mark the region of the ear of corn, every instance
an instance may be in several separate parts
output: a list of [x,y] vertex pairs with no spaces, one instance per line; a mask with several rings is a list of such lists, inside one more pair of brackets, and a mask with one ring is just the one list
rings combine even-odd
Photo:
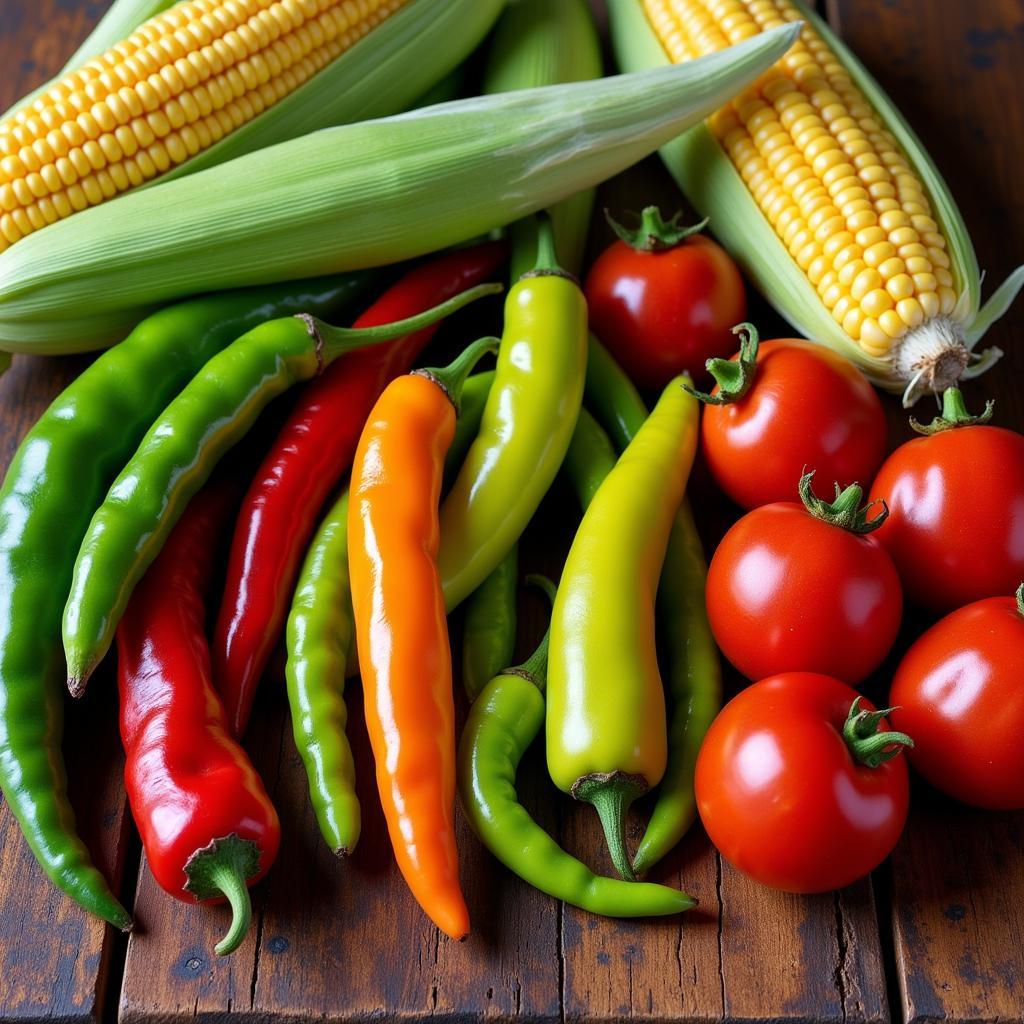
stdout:
[[400,111],[468,54],[500,11],[501,0],[253,0],[185,0],[145,22],[123,40],[61,78],[0,123],[0,250],[52,223],[154,179],[176,177],[325,126]]
[[[499,20],[494,32],[483,83],[483,92],[493,94],[540,86],[597,79],[603,75],[600,41],[586,0],[513,0]],[[581,269],[594,199],[594,190],[587,189],[561,202],[550,210],[559,262],[564,269],[578,275]],[[533,260],[536,250],[536,225],[532,219],[523,223],[521,230],[534,236],[514,246],[511,279],[515,280],[533,265],[515,266],[517,257]]]
[[698,61],[644,73],[458,101],[379,120],[330,129],[264,149],[215,168],[125,195],[25,238],[0,255],[0,349],[46,353],[82,350],[112,342],[150,309],[182,295],[391,263],[455,244],[549,206],[628,167],[718,107],[784,53],[798,30],[789,26]]
[[775,26],[804,20],[801,38],[777,65],[704,123],[661,149],[665,163],[691,201],[769,301],[802,333],[847,355],[878,385],[904,393],[907,405],[925,390],[941,390],[958,379],[982,373],[1001,353],[995,348],[979,354],[972,350],[986,328],[1006,310],[1024,281],[1022,267],[981,307],[979,269],[965,224],[934,162],[876,82],[822,20],[797,0],[609,0],[613,37],[619,62],[626,71],[684,62]]

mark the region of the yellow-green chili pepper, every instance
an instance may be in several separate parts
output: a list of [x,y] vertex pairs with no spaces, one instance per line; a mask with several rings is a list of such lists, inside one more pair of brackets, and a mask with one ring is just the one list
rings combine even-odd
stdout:
[[[523,664],[499,673],[486,685],[470,712],[459,746],[458,781],[461,804],[473,829],[492,853],[509,868],[538,890],[593,913],[626,918],[669,915],[692,908],[697,902],[685,892],[649,883],[635,883],[595,875],[587,866],[566,852],[539,826],[519,802],[515,788],[517,768],[522,757],[539,732],[544,720],[544,695],[548,638],[547,633],[535,653]],[[553,594],[554,587],[545,579],[542,585]],[[527,578],[541,585],[542,577]]]
[[557,266],[549,220],[542,223],[537,265],[511,288],[505,306],[505,325],[494,381],[486,404],[480,431],[440,512],[441,542],[438,562],[448,611],[461,603],[496,567],[519,538],[549,488],[565,456],[581,404],[587,356],[587,307],[578,283]]
[[286,630],[287,655],[286,682],[296,746],[306,770],[311,801],[322,836],[336,855],[346,855],[353,850],[360,834],[360,808],[355,789],[355,765],[346,734],[347,712],[344,695],[347,662],[353,645],[354,629],[349,585],[347,524],[349,495],[347,488],[326,514],[314,538],[297,581]]
[[247,433],[269,401],[300,380],[308,380],[345,351],[412,333],[450,314],[475,299],[502,291],[501,285],[479,285],[422,314],[392,324],[355,330],[331,327],[306,314],[264,322],[214,356],[154,422],[93,517],[77,556],[62,628],[70,691],[78,695],[108,649],[133,587],[157,554],[182,512],[224,454]]
[[600,815],[614,864],[625,879],[634,877],[624,837],[625,814],[632,800],[660,782],[668,762],[664,691],[658,667],[655,637],[655,600],[671,527],[684,495],[695,451],[698,417],[697,403],[682,389],[680,377],[667,386],[653,411],[591,500],[567,558],[552,617],[546,736],[549,774],[558,787],[578,799],[593,803]]
[[[721,705],[721,665],[707,618],[704,596],[707,565],[688,503],[684,501],[673,524],[658,592],[659,641],[667,662],[669,694],[672,700],[668,763],[648,825],[632,863],[637,874],[648,870],[678,843],[695,819],[694,775],[695,761],[705,734]],[[625,448],[645,421],[648,412],[636,388],[608,352],[592,336],[585,395],[588,403],[598,412],[620,448]],[[603,448],[593,435],[602,429],[595,423],[586,424],[583,411],[565,462],[584,508],[590,499],[584,495],[609,471],[615,455],[605,434]]]

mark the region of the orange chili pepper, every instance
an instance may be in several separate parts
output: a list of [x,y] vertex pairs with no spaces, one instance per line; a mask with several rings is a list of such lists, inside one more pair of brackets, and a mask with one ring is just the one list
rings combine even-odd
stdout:
[[463,939],[469,932],[468,912],[459,883],[454,821],[456,743],[451,659],[444,598],[436,562],[440,538],[438,509],[445,456],[453,438],[461,386],[478,359],[499,346],[496,338],[484,338],[470,346],[446,369],[415,371],[390,383],[372,410],[356,449],[350,489],[349,564],[355,626],[368,732],[375,761],[378,788],[396,860],[414,896],[432,921],[451,938]]

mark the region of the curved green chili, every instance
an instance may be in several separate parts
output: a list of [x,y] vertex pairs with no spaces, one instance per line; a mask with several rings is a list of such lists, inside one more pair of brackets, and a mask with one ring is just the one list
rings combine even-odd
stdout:
[[511,288],[505,306],[505,327],[494,382],[487,400],[479,433],[440,512],[441,543],[438,561],[448,611],[458,605],[495,569],[524,530],[550,486],[564,458],[582,400],[587,352],[587,307],[580,287],[555,262],[550,221],[544,220],[536,269],[523,277]]
[[142,321],[121,343],[101,355],[55,399],[17,448],[0,493],[0,787],[33,852],[50,879],[84,907],[118,927],[127,927],[129,918],[94,867],[76,832],[73,813],[67,798],[65,769],[60,750],[64,704],[59,624],[76,554],[93,511],[159,411],[215,353],[263,320],[303,310],[335,315],[362,297],[378,275],[359,274],[207,296],[171,306]]
[[347,523],[349,496],[347,488],[326,514],[312,542],[299,576],[286,627],[287,660],[286,669],[287,691],[296,746],[306,770],[311,801],[322,836],[336,855],[346,855],[354,849],[360,833],[360,808],[355,789],[355,765],[346,734],[347,712],[344,696],[347,662],[353,646],[354,628],[349,584]]
[[691,909],[697,902],[686,893],[661,885],[631,882],[595,875],[587,866],[563,850],[547,832],[539,826],[519,802],[516,791],[516,772],[522,756],[541,730],[545,713],[544,690],[548,638],[547,633],[535,653],[522,665],[503,671],[487,684],[472,707],[459,746],[458,781],[460,800],[471,826],[491,852],[513,872],[539,890],[587,911],[611,917],[663,916]]
[[154,422],[133,456],[111,486],[104,501],[94,515],[79,550],[65,612],[63,634],[71,693],[81,693],[89,675],[107,651],[132,589],[159,550],[191,498],[204,483],[222,456],[248,432],[267,403],[299,380],[308,380],[345,351],[417,331],[480,297],[501,291],[501,285],[482,285],[469,290],[423,314],[388,325],[351,330],[331,327],[306,314],[265,322],[215,355]]
[[518,546],[514,545],[497,567],[467,600],[464,621],[462,644],[462,680],[467,696],[471,702],[476,699],[485,684],[511,661],[514,651],[516,632],[516,601],[518,577]]
[[[632,862],[636,873],[647,871],[679,842],[694,820],[696,811],[693,784],[695,761],[705,734],[721,705],[721,666],[707,618],[704,593],[707,565],[688,503],[684,501],[673,524],[658,593],[661,646],[667,662],[667,683],[673,707],[669,724],[669,760],[648,825]],[[611,356],[592,335],[586,389],[586,401],[598,411],[620,450],[626,447],[646,418],[647,410],[636,388]],[[593,477],[606,475],[609,458],[589,436],[582,417],[565,462],[584,508],[596,486]],[[590,481],[570,471],[574,461],[593,467]]]
[[493,370],[474,374],[468,378],[463,387],[461,407],[452,443],[445,457],[443,493],[447,492],[457,475],[468,451],[479,431],[484,409],[495,375]]

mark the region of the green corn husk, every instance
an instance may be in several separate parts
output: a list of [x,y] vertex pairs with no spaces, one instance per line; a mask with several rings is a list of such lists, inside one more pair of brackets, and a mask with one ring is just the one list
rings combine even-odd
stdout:
[[[942,362],[943,370],[930,383],[939,392],[960,377],[967,380],[987,370],[1002,354],[997,348],[975,353],[973,348],[991,324],[1004,314],[1024,284],[1024,267],[1019,268],[981,305],[981,275],[967,229],[945,182],[925,148],[873,77],[827,25],[801,0],[791,0],[807,21],[822,36],[900,145],[929,194],[936,219],[948,243],[951,267],[961,297],[952,317],[936,317],[906,335],[885,359],[870,356],[841,329],[764,215],[731,160],[703,123],[661,147],[660,153],[668,169],[695,208],[710,221],[709,226],[769,302],[803,335],[831,348],[853,361],[877,386],[904,394],[904,405],[910,405],[926,390],[922,359],[930,369],[939,365],[943,353],[962,344],[970,360],[962,375],[956,360]],[[646,17],[640,0],[608,0],[613,44],[619,67],[626,72],[663,67],[671,63]]]
[[379,120],[324,130],[186,177],[127,194],[35,232],[0,254],[0,350],[50,353],[81,351],[111,343],[153,308],[184,295],[387,264],[457,244],[560,201],[625,169],[697,122],[754,79],[790,47],[799,26],[779,29],[698,61],[638,74],[458,101]]
[[[547,85],[593,80],[602,77],[602,63],[599,36],[586,0],[512,0],[495,28],[483,82],[483,92],[493,94]],[[563,268],[576,275],[580,274],[595,194],[594,189],[587,189],[555,205],[549,212],[552,218],[558,259]],[[513,254],[526,252],[532,261],[537,246],[535,237],[515,246]],[[522,229],[536,235],[536,224],[532,219],[523,223]],[[530,266],[513,267],[511,275],[513,281]]]

